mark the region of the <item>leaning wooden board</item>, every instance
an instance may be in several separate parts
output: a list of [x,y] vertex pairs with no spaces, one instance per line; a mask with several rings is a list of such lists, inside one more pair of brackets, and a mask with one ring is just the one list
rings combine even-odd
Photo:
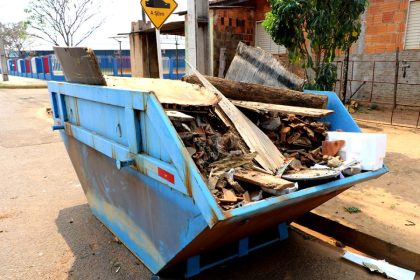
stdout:
[[257,152],[257,155],[255,159],[265,170],[274,174],[279,167],[284,163],[284,157],[273,143],[264,132],[263,132],[250,120],[232,103],[203,76],[193,67],[187,62],[193,72],[200,80],[206,89],[218,95],[220,99],[218,106],[231,121],[251,152]]
[[86,48],[76,47],[78,48],[58,47],[53,47],[56,57],[60,63],[66,80],[67,82],[83,84],[94,85],[106,85],[105,79],[100,69],[95,55],[92,49]]
[[272,104],[263,103],[257,102],[244,101],[234,100],[230,100],[235,106],[247,109],[254,111],[263,113],[264,112],[274,112],[286,114],[292,114],[296,115],[303,116],[318,118],[325,117],[335,112],[333,110],[321,109],[310,108],[291,106]]

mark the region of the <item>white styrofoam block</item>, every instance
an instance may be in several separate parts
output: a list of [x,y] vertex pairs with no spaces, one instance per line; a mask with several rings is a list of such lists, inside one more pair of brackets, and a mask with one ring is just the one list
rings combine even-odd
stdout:
[[384,159],[386,154],[386,134],[364,133],[334,132],[328,132],[327,140],[331,141],[340,140],[344,140],[346,145],[342,148],[339,153],[340,157],[345,160],[356,160],[360,161],[363,170],[377,170],[382,168]]

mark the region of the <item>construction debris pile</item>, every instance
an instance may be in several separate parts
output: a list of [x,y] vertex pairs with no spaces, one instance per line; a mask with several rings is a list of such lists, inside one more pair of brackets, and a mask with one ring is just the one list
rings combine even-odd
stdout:
[[321,148],[322,144],[326,137],[328,129],[328,123],[316,121],[310,117],[303,117],[290,114],[269,113],[259,114],[254,122],[264,131],[286,158],[291,159],[296,159],[290,167],[295,170],[299,171],[303,168],[308,168],[316,164],[323,164],[329,158],[323,156]]
[[[229,69],[232,76],[227,79],[203,76],[190,65],[194,75],[183,77],[184,81],[202,86],[219,97],[218,104],[204,115],[200,114],[190,117],[189,122],[175,122],[174,124],[180,136],[201,172],[207,177],[207,185],[221,207],[226,211],[253,201],[257,201],[272,195],[277,196],[296,191],[301,187],[315,186],[317,181],[337,179],[344,174],[353,175],[361,172],[360,161],[353,156],[347,161],[339,153],[344,146],[347,140],[328,141],[329,123],[317,121],[335,112],[327,109],[328,97],[324,95],[305,93],[290,89],[290,87],[300,90],[303,82],[279,65],[270,64],[272,60],[267,53],[262,65],[277,69],[254,81],[256,73],[261,74],[253,61],[248,61],[249,54],[241,57],[241,53],[257,53],[262,51],[240,45],[238,49],[236,66]],[[282,80],[282,83],[271,87],[260,82],[271,80],[276,81]]]
[[255,154],[244,152],[242,140],[235,135],[228,126],[223,123],[211,108],[201,109],[201,110],[183,112],[170,110],[166,110],[167,115],[172,122],[179,135],[198,168],[203,175],[208,178],[208,185],[212,193],[223,209],[227,210],[241,205],[245,203],[262,199],[262,191],[255,193],[250,193],[243,188],[234,178],[235,172],[235,168],[243,167],[248,169],[252,169],[252,162],[255,157]]

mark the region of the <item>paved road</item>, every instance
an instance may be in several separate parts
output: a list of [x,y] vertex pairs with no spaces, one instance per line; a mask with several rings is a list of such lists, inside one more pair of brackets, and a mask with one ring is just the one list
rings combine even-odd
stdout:
[[[62,143],[56,133],[50,131],[51,122],[44,110],[49,104],[46,90],[8,90],[0,89],[0,275],[0,279],[150,279],[151,274],[123,245],[117,243],[112,235],[90,212],[81,188]],[[341,251],[292,231],[289,239],[272,247],[261,250],[245,258],[205,272],[196,279],[384,279],[367,273],[364,269],[351,265],[340,258]]]

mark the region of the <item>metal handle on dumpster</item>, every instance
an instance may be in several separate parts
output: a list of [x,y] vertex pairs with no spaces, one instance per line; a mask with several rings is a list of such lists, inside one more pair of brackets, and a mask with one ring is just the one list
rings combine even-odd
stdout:
[[116,166],[119,171],[122,167],[124,167],[128,166],[133,165],[135,164],[135,160],[131,159],[131,160],[122,161],[118,160],[116,160]]
[[61,125],[53,125],[52,128],[53,131],[62,130],[66,129],[65,128],[65,126]]

